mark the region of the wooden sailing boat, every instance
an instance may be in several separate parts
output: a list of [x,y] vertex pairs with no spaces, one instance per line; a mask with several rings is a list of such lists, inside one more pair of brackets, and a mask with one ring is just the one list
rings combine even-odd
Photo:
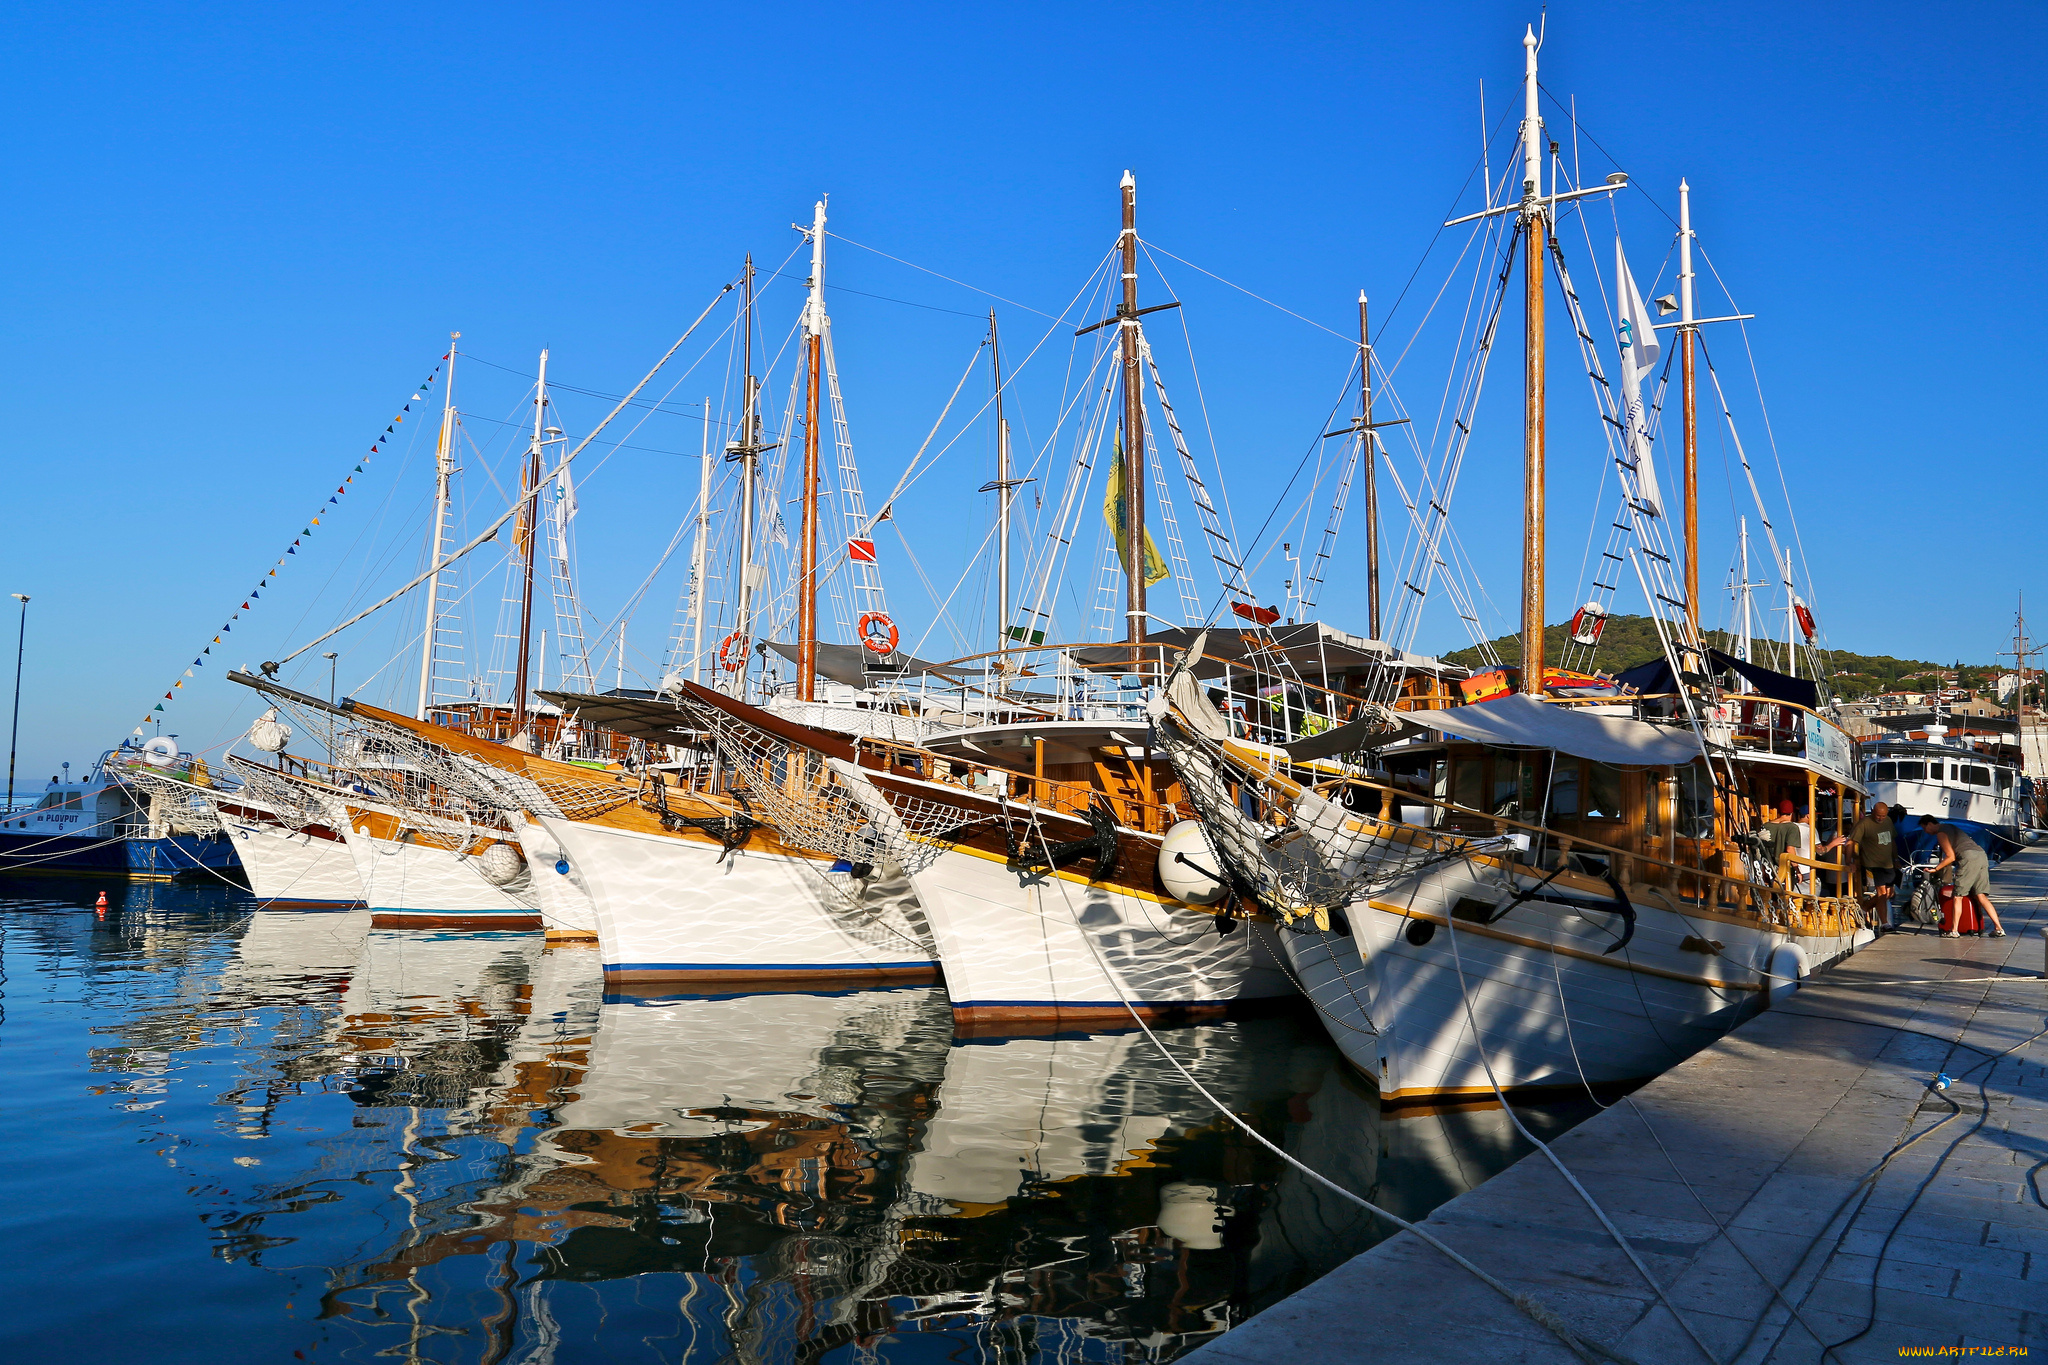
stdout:
[[1845,885],[1849,868],[1793,853],[1765,858],[1755,832],[1763,811],[1783,799],[1807,807],[1807,849],[1824,806],[1843,829],[1860,799],[1846,738],[1810,697],[1803,706],[1775,676],[1750,668],[1751,683],[1776,689],[1760,721],[1757,700],[1731,704],[1714,688],[1698,627],[1692,344],[1700,320],[1692,316],[1689,218],[1682,237],[1686,570],[1679,586],[1648,485],[1636,482],[1646,450],[1626,435],[1617,461],[1634,522],[1635,564],[1666,638],[1668,661],[1628,705],[1583,705],[1547,694],[1544,653],[1545,261],[1555,259],[1577,332],[1588,337],[1551,231],[1557,204],[1621,184],[1545,193],[1534,32],[1526,36],[1521,198],[1472,218],[1514,213],[1521,238],[1526,342],[1521,694],[1398,717],[1431,733],[1385,731],[1372,747],[1383,776],[1325,780],[1294,767],[1284,752],[1240,740],[1202,695],[1185,660],[1154,709],[1160,735],[1223,866],[1285,925],[1275,938],[1343,1050],[1392,1100],[1629,1080],[1652,1075],[1698,1048],[1814,968],[1869,940],[1869,916]]
[[[1115,720],[1070,720],[1040,712],[1019,725],[968,728],[924,744],[834,734],[703,686],[685,685],[685,704],[714,736],[734,778],[786,836],[858,862],[892,861],[903,868],[931,930],[957,1018],[968,1028],[1032,1028],[1076,1018],[1125,1019],[1131,1010],[1156,1017],[1214,1013],[1249,1000],[1291,994],[1292,984],[1218,900],[1220,885],[1190,901],[1160,878],[1160,865],[1174,863],[1166,840],[1187,817],[1171,775],[1147,747],[1142,727]],[[1117,313],[1122,370],[1123,565],[1128,579],[1125,640],[1102,651],[1121,655],[1120,672],[1157,676],[1161,652],[1146,645],[1143,398],[1136,274],[1135,180],[1127,173],[1121,182],[1123,290]],[[1011,483],[1006,465],[998,466],[998,485]]]

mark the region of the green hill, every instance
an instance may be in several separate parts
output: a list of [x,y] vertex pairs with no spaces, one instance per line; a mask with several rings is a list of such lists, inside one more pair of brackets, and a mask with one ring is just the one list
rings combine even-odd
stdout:
[[[1853,698],[1889,691],[1930,689],[1943,672],[1958,673],[1961,687],[1989,688],[1998,670],[1989,666],[1945,665],[1884,655],[1865,655],[1844,651],[1828,652],[1830,688],[1839,696]],[[1652,618],[1638,615],[1615,615],[1608,620],[1595,663],[1601,671],[1618,672],[1661,656],[1663,650]],[[1561,622],[1545,628],[1545,654],[1554,663],[1563,655],[1570,622]],[[1504,663],[1518,667],[1521,660],[1520,637],[1508,635],[1489,642]],[[1478,666],[1482,658],[1476,646],[1443,656],[1449,661],[1468,667]],[[1724,631],[1706,631],[1708,644],[1726,650],[1731,642]],[[1759,651],[1760,661],[1769,663],[1768,656]]]

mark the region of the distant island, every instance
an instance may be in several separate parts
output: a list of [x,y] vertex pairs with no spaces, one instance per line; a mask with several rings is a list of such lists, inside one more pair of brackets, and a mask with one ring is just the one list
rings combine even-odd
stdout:
[[[1830,688],[1838,696],[1851,699],[1901,691],[1930,691],[1945,687],[1987,692],[1994,688],[2001,671],[1996,665],[1939,664],[1935,662],[1826,650]],[[1615,673],[1661,656],[1662,648],[1652,617],[1616,614],[1608,619],[1594,664],[1600,671]],[[1568,621],[1545,627],[1545,654],[1554,664],[1563,654],[1569,631]],[[1506,635],[1489,642],[1503,663],[1518,667],[1522,659],[1519,635]],[[1758,664],[1783,669],[1784,645],[1758,640],[1754,652]],[[1478,647],[1445,654],[1446,661],[1477,668],[1483,660]],[[1732,642],[1726,631],[1704,631],[1708,644],[1728,651]]]

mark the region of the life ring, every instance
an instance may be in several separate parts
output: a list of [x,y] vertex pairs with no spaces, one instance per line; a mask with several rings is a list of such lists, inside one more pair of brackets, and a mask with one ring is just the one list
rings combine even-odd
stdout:
[[146,742],[142,747],[142,754],[145,762],[156,767],[167,767],[173,764],[181,752],[172,737],[158,736]]
[[742,643],[743,638],[741,632],[735,631],[720,644],[717,657],[720,667],[729,672],[739,672],[746,666],[745,651],[743,647],[736,656],[732,654],[732,646]]
[[[887,614],[880,612],[868,612],[861,616],[858,625],[861,642],[866,649],[879,656],[886,656],[896,652],[900,639],[899,630]],[[886,639],[882,638],[881,631],[886,631]]]

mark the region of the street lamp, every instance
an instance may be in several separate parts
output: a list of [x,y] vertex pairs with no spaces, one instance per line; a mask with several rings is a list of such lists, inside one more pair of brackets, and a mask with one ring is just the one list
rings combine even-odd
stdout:
[[14,806],[14,792],[23,650],[25,639],[26,608],[30,600],[29,594],[13,593],[13,597],[20,602],[20,620],[17,643],[17,666],[14,692],[12,728],[10,738],[10,750],[7,797],[5,809],[11,812]]

